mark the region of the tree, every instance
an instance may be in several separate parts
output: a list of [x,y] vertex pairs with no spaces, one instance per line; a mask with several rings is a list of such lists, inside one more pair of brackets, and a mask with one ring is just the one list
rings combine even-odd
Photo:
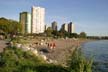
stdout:
[[59,31],[59,36],[62,37],[66,37],[70,34],[68,32],[61,28]]
[[70,38],[78,38],[78,34],[76,33],[71,33],[70,36]]
[[59,36],[59,32],[55,30],[54,29],[52,33],[53,35],[54,36]]
[[86,38],[86,36],[87,36],[85,32],[81,32],[79,35],[80,38]]
[[52,37],[52,33],[53,31],[51,27],[48,27],[46,31],[45,30],[46,35],[50,37],[51,35]]
[[0,31],[1,29],[4,33],[5,31],[5,34],[16,34],[20,32],[21,32],[22,28],[21,24],[18,22],[17,21],[4,18],[0,18]]

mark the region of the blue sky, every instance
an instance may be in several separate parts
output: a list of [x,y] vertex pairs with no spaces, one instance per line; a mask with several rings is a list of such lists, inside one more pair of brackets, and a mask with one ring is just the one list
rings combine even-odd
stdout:
[[83,31],[87,33],[89,35],[107,35],[108,37],[108,0],[0,0],[0,17],[4,17],[16,20],[19,20],[19,13],[23,11],[26,11],[31,12],[31,8],[33,5],[36,6],[44,7],[46,10],[46,16],[45,18],[46,24],[50,25],[52,23],[50,22],[56,21],[58,22],[59,28],[60,28],[63,23],[69,23],[71,20],[75,25],[75,30],[78,34],[79,33]]

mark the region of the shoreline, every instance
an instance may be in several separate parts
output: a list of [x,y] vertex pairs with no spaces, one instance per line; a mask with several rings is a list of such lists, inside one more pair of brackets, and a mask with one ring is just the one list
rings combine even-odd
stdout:
[[[45,40],[41,39],[43,40],[35,39],[30,39],[32,40],[27,39],[26,41],[30,41],[24,44],[18,43],[17,42],[15,46],[19,48],[21,48],[25,51],[29,51],[27,50],[33,51],[31,52],[35,54],[33,55],[40,55],[44,58],[43,59],[50,63],[58,64],[62,65],[66,65],[67,61],[71,55],[74,50],[75,49],[80,47],[83,43],[92,41],[93,40],[83,39],[74,39],[70,38],[72,39],[51,39]],[[46,43],[55,43],[56,47],[52,49],[49,48]]]
[[[71,55],[75,48],[79,48],[81,45],[82,44],[86,42],[92,41],[90,40],[80,39],[76,40],[72,39],[53,39],[53,41],[51,40],[48,41],[51,42],[55,42],[56,46],[56,48],[55,48],[52,50],[51,50],[46,46],[41,46],[35,49],[39,50],[37,51],[40,52],[44,55],[49,59],[53,61],[57,62],[57,64],[66,65],[67,59],[69,59],[70,55]],[[41,50],[45,50],[49,52],[44,52]]]

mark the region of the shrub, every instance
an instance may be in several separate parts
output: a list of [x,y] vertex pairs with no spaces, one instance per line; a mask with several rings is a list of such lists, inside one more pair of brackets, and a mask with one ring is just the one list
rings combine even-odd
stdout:
[[10,47],[12,48],[6,48],[3,53],[0,54],[0,72],[92,72],[92,62],[94,61],[90,60],[87,60],[82,54],[79,50],[75,49],[72,54],[72,56],[71,56],[69,61],[68,62],[68,67],[64,67],[60,65],[49,64],[45,63],[42,59],[34,55],[30,52],[23,52],[22,50],[15,47]]
[[80,50],[81,49],[77,49],[77,47],[73,52],[68,62],[69,68],[71,72],[92,72],[92,66],[93,60],[92,59],[90,60],[86,59],[82,54]]

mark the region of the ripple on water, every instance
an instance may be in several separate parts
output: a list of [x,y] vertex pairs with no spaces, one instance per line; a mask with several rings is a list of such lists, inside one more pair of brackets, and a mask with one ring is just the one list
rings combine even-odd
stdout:
[[96,64],[96,69],[100,70],[98,71],[101,72],[108,72],[108,40],[102,40],[100,41],[88,42],[82,45],[82,51],[86,57],[91,57],[92,55],[95,62],[97,65]]

